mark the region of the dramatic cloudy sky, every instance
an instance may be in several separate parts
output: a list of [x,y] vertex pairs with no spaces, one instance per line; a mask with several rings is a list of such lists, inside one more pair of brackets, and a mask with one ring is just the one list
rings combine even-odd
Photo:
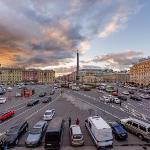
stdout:
[[126,69],[140,58],[148,56],[150,51],[150,46],[149,42],[150,36],[150,1],[146,0],[145,1],[141,0],[0,0],[0,64],[3,66],[18,66],[33,67],[45,69],[49,69],[54,68],[58,74],[70,72],[76,69],[75,68],[76,50],[78,49],[80,53],[81,66],[85,67],[108,68],[117,69],[121,70]]

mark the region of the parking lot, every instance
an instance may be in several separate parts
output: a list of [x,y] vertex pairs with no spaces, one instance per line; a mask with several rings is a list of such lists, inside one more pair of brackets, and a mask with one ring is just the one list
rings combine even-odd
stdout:
[[[22,118],[27,119],[29,123],[29,131],[35,123],[42,119],[44,112],[48,109],[56,109],[56,116],[61,116],[65,121],[64,133],[63,138],[62,149],[68,150],[77,149],[88,150],[96,149],[85,127],[85,120],[88,116],[95,115],[99,115],[108,122],[114,121],[125,118],[129,117],[135,117],[141,120],[141,115],[143,120],[148,121],[147,117],[149,113],[150,101],[146,100],[139,102],[134,101],[129,99],[125,102],[123,102],[121,106],[117,104],[107,103],[103,102],[100,98],[104,95],[108,95],[108,93],[99,93],[96,88],[91,91],[73,91],[69,89],[65,89],[64,93],[61,96],[60,92],[60,88],[56,90],[54,95],[52,95],[52,102],[44,104],[40,102],[40,103],[32,107],[26,107],[27,102],[33,99],[39,99],[38,95],[43,91],[48,93],[52,88],[48,85],[35,85],[27,87],[29,88],[35,89],[35,94],[28,98],[22,97],[18,98],[14,97],[15,93],[19,90],[17,87],[14,87],[12,92],[6,93],[5,96],[9,97],[6,103],[0,105],[0,110],[3,111],[11,110],[15,110],[16,112],[15,116],[5,121],[0,123],[0,135],[3,135],[10,127],[13,123]],[[75,120],[79,117],[81,129],[83,133],[85,141],[85,147],[74,148],[70,146],[69,130],[68,126],[68,118],[71,117],[72,124],[75,124]],[[149,143],[145,141],[141,141],[138,137],[128,132],[129,136],[126,141],[122,141],[114,140],[114,149],[129,149],[129,148],[138,150],[143,149],[144,145],[148,149],[149,147],[147,146]],[[17,146],[12,149],[17,150],[22,150],[26,149],[25,146],[25,141],[27,133],[21,137]],[[35,149],[43,149],[44,141],[44,137],[43,139],[42,145],[38,148],[32,148]],[[119,91],[124,90],[123,88]]]

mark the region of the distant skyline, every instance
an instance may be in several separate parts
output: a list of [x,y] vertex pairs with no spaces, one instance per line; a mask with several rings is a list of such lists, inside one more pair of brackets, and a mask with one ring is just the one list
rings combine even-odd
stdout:
[[79,50],[80,54],[80,66],[84,68],[108,68],[116,70],[123,70],[128,68],[139,59],[150,55],[150,46],[149,42],[150,36],[150,21],[149,17],[150,11],[150,1],[136,0],[60,0],[27,0],[23,1],[17,0],[0,0],[0,63],[3,66],[22,66],[34,68],[51,69],[55,69],[57,74],[63,74],[75,71],[76,59],[76,51]]

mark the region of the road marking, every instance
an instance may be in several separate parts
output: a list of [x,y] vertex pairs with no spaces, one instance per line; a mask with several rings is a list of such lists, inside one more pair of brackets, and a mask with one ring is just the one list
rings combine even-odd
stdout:
[[[93,104],[83,100],[79,99],[81,98],[76,98],[79,100],[83,102],[88,104],[88,105],[96,108],[114,117],[118,119],[122,119],[121,118],[115,115],[114,115],[111,113],[101,108],[100,108],[97,106]],[[73,95],[73,97],[74,97],[74,96]]]
[[45,108],[49,105],[58,100],[59,97],[60,99],[60,94],[59,96],[55,98],[56,99],[44,106],[40,109],[33,113],[29,116],[24,119],[28,120],[29,119],[39,112]]
[[[140,119],[142,118],[143,119],[148,121],[145,116],[145,115],[137,111],[136,110],[136,113],[134,109],[130,110],[132,109],[130,108],[126,105],[125,106],[126,110],[125,108],[124,111],[121,110],[124,108],[120,109],[121,108],[114,105],[110,105],[108,105],[112,107],[113,106],[113,108],[114,108],[123,112],[124,112],[125,112],[130,115],[131,115],[132,112],[132,115]],[[87,97],[88,96],[79,92],[77,93],[76,91],[77,94]],[[92,96],[91,99],[95,100]],[[102,103],[106,105],[108,104],[104,103]],[[75,92],[75,91],[74,90],[74,92]],[[100,102],[100,101],[99,100],[99,102]],[[143,116],[144,116],[144,117],[143,118]]]
[[[1,126],[9,122],[15,118],[19,118],[18,117],[32,109],[34,108],[32,106],[31,108],[26,110],[19,114],[13,117],[7,121],[4,122],[0,124],[0,126]],[[54,100],[51,102],[52,103]],[[59,94],[59,96],[60,96],[60,95]],[[56,98],[55,97],[55,99],[56,99]]]

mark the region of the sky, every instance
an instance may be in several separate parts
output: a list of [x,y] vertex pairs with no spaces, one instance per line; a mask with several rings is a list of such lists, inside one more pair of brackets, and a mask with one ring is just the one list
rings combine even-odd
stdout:
[[46,69],[54,69],[57,75],[66,74],[75,70],[76,60],[76,51],[79,50],[80,56],[80,64],[81,68],[108,68],[116,70],[121,70],[128,69],[141,58],[150,56],[150,46],[149,42],[150,36],[150,1],[146,0],[76,0],[19,0],[0,0],[0,62],[1,66],[11,66]]

